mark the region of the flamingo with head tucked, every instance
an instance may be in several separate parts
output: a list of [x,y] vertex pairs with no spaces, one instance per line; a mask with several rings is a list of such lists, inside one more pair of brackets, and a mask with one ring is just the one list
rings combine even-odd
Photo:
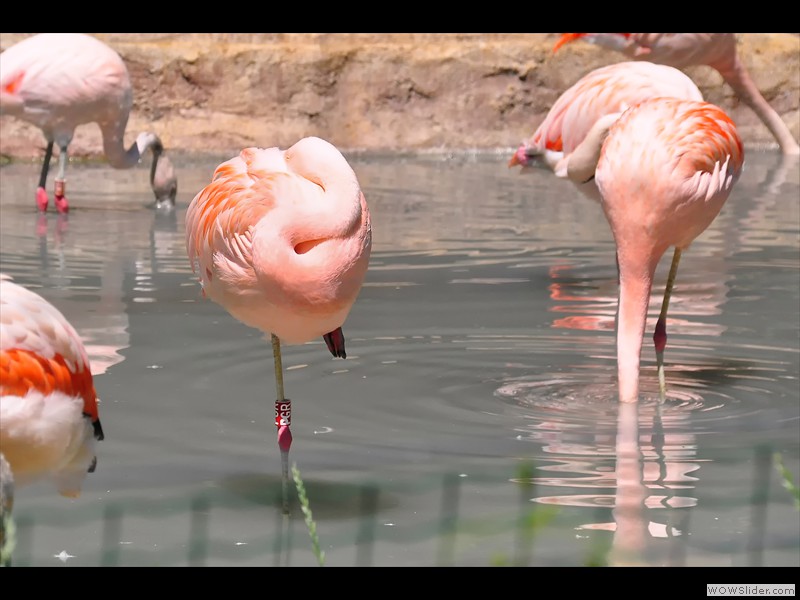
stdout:
[[346,358],[343,324],[358,295],[367,270],[372,240],[370,213],[354,171],[337,148],[323,139],[307,136],[285,150],[277,148],[248,148],[216,168],[211,182],[197,194],[188,207],[185,224],[187,253],[194,272],[199,275],[204,295],[224,307],[236,319],[272,337],[277,392],[276,419],[285,487],[288,476],[288,453],[292,440],[290,428],[290,403],[284,396],[280,343],[301,344],[322,336],[334,357]]

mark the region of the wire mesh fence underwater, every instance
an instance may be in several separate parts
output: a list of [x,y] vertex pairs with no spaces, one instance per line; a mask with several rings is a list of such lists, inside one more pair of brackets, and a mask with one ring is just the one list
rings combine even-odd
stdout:
[[[295,464],[292,469],[293,480],[288,514],[281,509],[280,485],[272,485],[253,491],[249,500],[265,517],[250,522],[251,534],[247,539],[232,536],[214,524],[223,511],[249,511],[246,505],[222,489],[142,501],[131,498],[107,503],[99,515],[95,505],[75,505],[50,514],[26,512],[3,520],[4,566],[36,566],[42,563],[40,532],[55,528],[69,537],[82,536],[97,550],[79,557],[66,550],[47,554],[51,564],[98,566],[358,566],[392,566],[394,554],[399,566],[701,566],[709,562],[713,565],[765,566],[765,550],[795,545],[798,541],[768,532],[769,508],[773,503],[792,504],[796,515],[800,509],[800,492],[778,453],[765,444],[754,449],[751,496],[736,498],[720,493],[708,508],[714,513],[743,509],[747,516],[743,542],[713,542],[692,529],[692,506],[668,510],[661,547],[654,552],[632,529],[646,530],[654,525],[647,513],[668,507],[649,507],[643,496],[632,495],[594,508],[596,524],[581,525],[565,506],[544,503],[538,498],[537,469],[531,462],[518,465],[504,477],[490,476],[474,481],[457,472],[416,479],[413,490],[403,481],[404,493],[427,497],[432,513],[410,526],[397,527],[381,518],[382,509],[394,501],[396,483],[371,481],[343,488],[328,487],[318,481],[307,484]],[[460,510],[468,494],[490,492],[492,487],[511,483],[518,487],[517,506],[497,506],[491,514],[466,516]],[[144,522],[158,530],[165,521],[178,519],[183,527],[170,526],[170,543],[143,545],[133,541]],[[314,515],[315,498],[320,506],[349,505],[357,518],[338,528],[331,525],[324,509],[321,522]],[[552,555],[552,535],[581,539],[580,550],[569,557]],[[341,498],[321,498],[338,488]],[[634,512],[620,510],[633,499]],[[409,557],[402,547],[412,548]]]

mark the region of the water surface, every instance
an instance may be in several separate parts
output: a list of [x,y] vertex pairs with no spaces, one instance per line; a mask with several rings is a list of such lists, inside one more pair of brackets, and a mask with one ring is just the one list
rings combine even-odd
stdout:
[[[372,213],[374,247],[365,284],[345,327],[348,359],[332,359],[321,341],[284,348],[285,386],[293,405],[291,462],[300,470],[327,565],[578,565],[595,564],[800,566],[800,518],[772,460],[778,455],[797,482],[800,471],[800,197],[798,160],[751,151],[741,180],[714,224],[684,254],[670,308],[666,354],[668,401],[659,405],[651,337],[670,261],[660,263],[643,352],[642,399],[638,406],[620,407],[616,401],[614,323],[617,290],[613,242],[601,208],[543,170],[522,174],[506,168],[507,155],[351,156]],[[85,338],[95,372],[105,439],[80,499],[65,500],[47,482],[16,490],[17,566],[149,565],[317,565],[296,497],[287,518],[280,509],[280,461],[273,422],[274,378],[270,345],[259,333],[235,321],[220,307],[203,298],[185,255],[183,223],[186,207],[224,157],[175,157],[180,179],[177,210],[169,213],[154,211],[145,168],[118,172],[103,164],[71,164],[68,183],[69,215],[36,215],[34,200],[39,164],[11,164],[0,168],[0,269],[56,304]]]

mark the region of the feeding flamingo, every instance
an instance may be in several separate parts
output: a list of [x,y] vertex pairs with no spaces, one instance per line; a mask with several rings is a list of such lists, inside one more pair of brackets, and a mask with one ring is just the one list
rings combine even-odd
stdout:
[[653,336],[656,352],[659,384],[662,402],[666,395],[663,356],[666,339],[666,315],[682,252],[712,223],[726,201],[741,173],[744,157],[742,142],[732,121],[722,109],[709,103],[671,98],[652,98],[633,106],[610,125],[600,150],[595,175],[603,209],[615,241],[620,283],[616,325],[619,399],[624,402],[638,401],[640,359],[641,349],[653,279],[658,262],[668,248],[675,247],[660,313]]
[[46,212],[49,200],[45,189],[54,144],[59,148],[59,168],[55,179],[54,202],[59,213],[66,213],[70,208],[65,194],[68,148],[78,125],[96,122],[102,132],[104,154],[112,167],[126,170],[137,165],[149,149],[153,155],[150,173],[150,182],[158,206],[173,207],[177,191],[177,180],[173,165],[166,155],[160,138],[153,132],[141,132],[127,151],[124,146],[125,131],[133,103],[133,96],[128,70],[119,54],[96,38],[84,34],[66,33],[43,33],[24,39],[0,53],[0,115],[11,115],[41,128],[47,144],[36,195],[37,208]]
[[323,139],[307,136],[286,150],[276,148],[248,148],[216,168],[211,183],[199,192],[188,206],[185,224],[187,253],[194,272],[199,275],[204,295],[224,307],[234,318],[271,336],[273,348],[277,392],[276,421],[285,488],[288,476],[288,452],[291,444],[290,403],[284,397],[280,342],[297,345],[322,336],[334,357],[346,358],[342,326],[358,295],[366,273],[371,250],[371,227],[369,210],[355,174],[339,150]]
[[8,462],[13,481],[20,485],[46,478],[53,479],[62,496],[79,497],[87,472],[93,472],[96,465],[95,444],[104,437],[98,413],[98,402],[88,357],[81,339],[76,331],[59,310],[39,295],[14,282],[6,275],[0,274],[0,452]]
[[559,177],[568,179],[585,195],[596,200],[600,199],[594,179],[594,175],[603,135],[624,110],[644,99],[659,96],[666,96],[697,100],[703,99],[700,91],[690,78],[676,68],[645,62],[622,62],[593,70],[562,93],[529,140],[521,144],[508,163],[509,167],[543,163]]
[[738,54],[735,34],[731,33],[566,33],[561,36],[554,47],[554,52],[564,45],[579,39],[622,53],[631,60],[642,60],[682,68],[699,65],[709,66],[718,71],[724,80],[744,103],[750,107],[769,130],[777,142],[782,153],[790,155],[800,155],[800,147],[786,124],[763,96]]

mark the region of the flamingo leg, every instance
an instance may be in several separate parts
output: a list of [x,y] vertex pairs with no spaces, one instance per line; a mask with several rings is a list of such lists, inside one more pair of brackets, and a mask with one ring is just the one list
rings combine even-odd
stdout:
[[59,168],[57,176],[55,180],[55,194],[54,202],[59,213],[67,213],[69,208],[68,202],[65,196],[65,176],[68,157],[67,150],[68,143],[63,144],[59,144],[60,151],[59,158]]
[[284,394],[283,373],[280,346],[280,339],[275,335],[271,333],[274,360],[277,397],[275,404],[275,423],[278,428],[278,443],[281,454],[282,480],[282,498],[284,514],[289,514],[288,486],[289,478],[289,464],[288,455],[292,440],[292,435],[290,430],[291,418],[291,401],[285,398]]
[[53,149],[54,141],[49,141],[46,149],[41,171],[40,176],[39,183],[36,194],[36,200],[38,209],[42,212],[46,212],[48,203],[48,198],[46,190],[46,182]]
[[666,318],[670,299],[681,255],[681,250],[675,247],[672,261],[666,284],[664,296],[660,313],[653,336],[656,353],[657,365],[661,402],[664,402],[666,398],[666,388],[664,368],[663,354],[667,339],[666,326]]

